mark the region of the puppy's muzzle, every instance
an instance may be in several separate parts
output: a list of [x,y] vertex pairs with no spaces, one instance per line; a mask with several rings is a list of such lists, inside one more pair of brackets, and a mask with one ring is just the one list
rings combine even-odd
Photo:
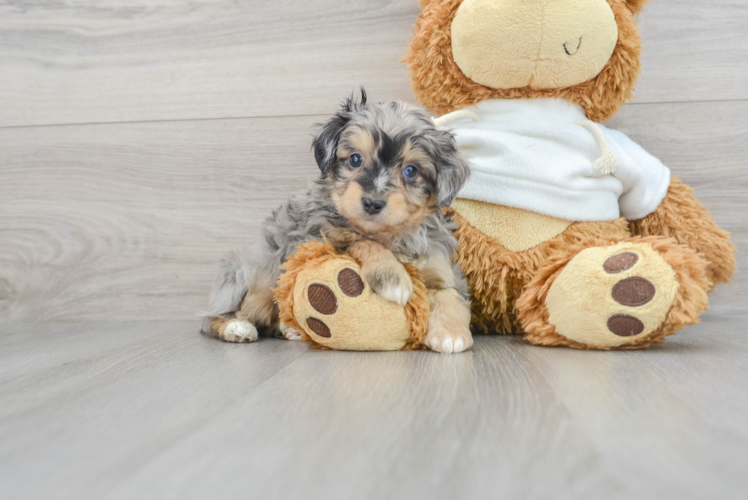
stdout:
[[380,213],[384,209],[386,205],[386,201],[382,200],[374,199],[366,197],[362,199],[362,205],[365,212],[370,215],[375,215]]

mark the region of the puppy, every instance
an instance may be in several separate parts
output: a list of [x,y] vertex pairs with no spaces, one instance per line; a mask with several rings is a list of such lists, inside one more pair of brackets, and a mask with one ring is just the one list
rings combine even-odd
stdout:
[[367,104],[363,88],[360,100],[348,99],[335,116],[321,127],[313,142],[313,152],[322,176],[304,194],[292,198],[275,211],[264,224],[263,236],[249,249],[234,254],[222,262],[222,269],[212,294],[203,332],[229,342],[253,342],[262,334],[299,338],[299,333],[280,325],[272,290],[280,275],[282,263],[305,241],[325,238],[333,245],[346,251],[362,264],[362,275],[374,291],[384,298],[405,305],[413,292],[413,284],[402,263],[411,262],[422,270],[431,305],[431,313],[426,342],[432,349],[445,353],[460,352],[472,346],[469,299],[466,281],[454,259],[457,243],[453,233],[457,226],[441,210],[450,204],[467,179],[470,169],[459,155],[451,132],[437,130],[428,114],[417,108],[398,102]]

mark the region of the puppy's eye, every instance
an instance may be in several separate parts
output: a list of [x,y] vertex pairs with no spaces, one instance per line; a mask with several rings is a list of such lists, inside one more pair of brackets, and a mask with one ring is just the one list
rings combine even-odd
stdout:
[[350,156],[349,161],[351,167],[353,168],[357,168],[361,166],[363,162],[363,159],[361,155],[357,153],[355,153]]
[[403,171],[403,176],[408,180],[413,180],[417,177],[418,173],[418,167],[412,164],[407,164]]

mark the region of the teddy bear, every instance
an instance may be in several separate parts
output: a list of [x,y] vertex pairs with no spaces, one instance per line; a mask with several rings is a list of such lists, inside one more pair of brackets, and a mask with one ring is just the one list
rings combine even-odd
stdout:
[[[728,233],[717,226],[708,210],[668,168],[621,132],[603,126],[632,95],[640,70],[641,39],[634,18],[647,0],[420,0],[421,9],[405,60],[410,68],[416,100],[437,116],[435,123],[452,131],[471,168],[471,177],[448,211],[457,224],[458,261],[470,285],[473,332],[519,334],[532,344],[601,350],[647,348],[695,322],[708,307],[708,291],[731,278],[735,268],[735,248]],[[370,294],[356,298],[335,292],[349,302],[345,315],[329,317],[320,334],[296,319],[312,313],[310,285],[323,279],[342,291],[338,276],[342,268],[358,264],[320,243],[313,251],[301,251],[280,280],[278,298],[283,321],[300,327],[304,340],[333,349],[423,349],[423,323],[428,314],[423,303],[405,313],[392,303],[385,308]],[[383,320],[393,314],[398,315],[398,341],[382,341],[394,327]],[[419,282],[416,270],[410,269],[414,284]]]
[[708,305],[707,293],[717,284],[728,282],[735,270],[735,248],[728,233],[717,226],[708,210],[670,170],[626,136],[599,123],[612,117],[632,95],[640,70],[641,39],[633,17],[644,7],[644,0],[421,0],[421,10],[407,56],[416,99],[450,125],[472,168],[472,177],[451,208],[458,223],[459,262],[470,283],[474,329],[524,335],[530,343],[586,349],[636,349],[657,343],[697,320]]

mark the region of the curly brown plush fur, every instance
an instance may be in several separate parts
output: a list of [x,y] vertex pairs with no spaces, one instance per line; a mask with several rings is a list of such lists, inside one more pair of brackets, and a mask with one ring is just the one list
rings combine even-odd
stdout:
[[[294,289],[298,275],[302,270],[317,267],[328,260],[339,259],[345,260],[361,265],[354,258],[337,250],[331,244],[313,241],[299,245],[297,250],[282,266],[283,272],[280,277],[277,287],[273,290],[279,309],[280,320],[287,326],[294,328],[301,333],[303,341],[310,343],[312,348],[319,349],[330,349],[315,342],[298,323],[293,313],[294,309]],[[429,300],[423,278],[418,270],[412,264],[404,264],[413,282],[414,291],[410,300],[405,307],[405,314],[410,326],[411,333],[403,350],[418,350],[427,349],[423,342],[427,331],[430,312]]]
[[709,211],[693,194],[693,188],[684,184],[673,175],[667,195],[656,211],[643,219],[630,223],[632,234],[644,236],[657,235],[671,237],[681,244],[690,247],[703,255],[708,263],[707,274],[710,283],[707,290],[711,290],[715,285],[728,282],[733,276],[736,266],[735,254],[736,249],[730,238],[730,233],[720,228],[714,221]]
[[563,89],[532,89],[528,87],[512,89],[493,89],[479,84],[467,78],[453,60],[451,38],[451,24],[457,10],[463,0],[421,0],[423,10],[416,23],[409,50],[403,59],[408,63],[413,82],[413,90],[418,101],[435,113],[442,114],[467,107],[487,99],[510,98],[560,97],[582,106],[591,121],[605,121],[614,115],[632,94],[640,71],[641,38],[633,18],[632,9],[637,12],[645,2],[641,0],[608,0],[618,24],[619,34],[618,42],[610,59],[598,76],[584,83]]
[[635,14],[643,10],[644,6],[649,0],[626,0],[625,3],[628,8],[631,12]]

